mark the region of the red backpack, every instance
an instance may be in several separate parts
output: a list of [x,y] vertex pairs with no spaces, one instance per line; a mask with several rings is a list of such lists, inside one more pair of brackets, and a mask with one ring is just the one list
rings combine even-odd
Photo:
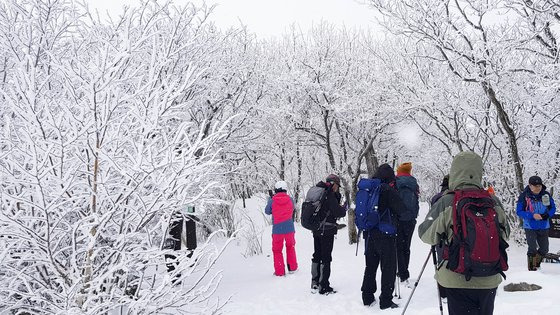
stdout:
[[499,273],[505,278],[504,271],[508,271],[506,248],[510,245],[501,237],[500,231],[503,227],[499,222],[494,201],[488,192],[482,189],[454,191],[453,214],[453,236],[451,242],[444,251],[444,259],[448,260],[447,269],[464,275],[468,282],[472,276],[479,277],[491,276]]

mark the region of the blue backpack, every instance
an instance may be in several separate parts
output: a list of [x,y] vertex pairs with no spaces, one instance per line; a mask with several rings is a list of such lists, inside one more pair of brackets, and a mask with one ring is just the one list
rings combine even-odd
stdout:
[[355,213],[355,223],[358,229],[358,242],[362,231],[369,231],[375,229],[387,235],[395,235],[397,231],[395,226],[392,224],[390,214],[387,209],[380,211],[378,208],[379,198],[381,190],[381,179],[372,179],[362,178],[358,183],[358,189],[355,200],[356,204]]

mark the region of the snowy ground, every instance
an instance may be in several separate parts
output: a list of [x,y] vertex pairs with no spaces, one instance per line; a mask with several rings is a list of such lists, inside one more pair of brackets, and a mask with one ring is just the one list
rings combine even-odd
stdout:
[[[313,246],[311,233],[296,223],[296,247],[299,269],[296,273],[281,277],[273,277],[273,269],[271,247],[271,226],[267,226],[260,213],[264,208],[264,199],[251,200],[244,211],[255,219],[255,223],[264,225],[263,238],[263,255],[245,258],[242,254],[245,249],[242,241],[232,244],[216,266],[217,270],[223,270],[223,279],[216,294],[222,301],[231,296],[231,300],[224,308],[224,314],[368,314],[380,312],[378,303],[372,307],[362,306],[360,289],[364,267],[363,244],[361,243],[356,257],[356,245],[348,245],[348,237],[346,228],[339,231],[334,246],[332,267],[331,284],[339,293],[327,296],[310,293],[310,269]],[[540,314],[558,314],[558,294],[560,290],[560,264],[543,263],[541,270],[532,273],[526,270],[526,248],[516,246],[512,244],[509,251],[509,263],[510,269],[506,274],[508,280],[503,281],[498,290],[494,314]],[[406,314],[439,314],[438,300],[431,257],[407,310]],[[421,242],[418,237],[414,237],[412,243],[412,253],[410,266],[411,280],[416,280],[429,251],[429,246]],[[540,285],[542,290],[530,292],[504,292],[503,287],[507,283],[523,281]],[[393,299],[401,308],[390,310],[384,310],[383,314],[400,314],[412,290],[401,286],[401,299]],[[551,252],[560,251],[560,239],[551,239]],[[422,204],[419,219],[423,219],[428,209],[426,204]],[[443,313],[447,314],[446,304]],[[378,271],[378,285],[380,275]]]

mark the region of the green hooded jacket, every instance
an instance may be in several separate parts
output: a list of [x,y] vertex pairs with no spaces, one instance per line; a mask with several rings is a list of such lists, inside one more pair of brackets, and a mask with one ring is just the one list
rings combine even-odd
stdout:
[[[447,236],[449,243],[453,235],[452,226],[452,212],[454,195],[445,193],[436,203],[432,205],[428,214],[424,222],[418,228],[419,235],[422,241],[433,246],[439,243],[443,235]],[[461,152],[454,157],[450,170],[449,181],[449,191],[457,190],[478,188],[482,188],[481,182],[482,178],[483,167],[482,158],[473,152]],[[473,277],[467,282],[465,276],[447,269],[447,260],[443,264],[436,273],[435,278],[442,287],[451,288],[486,289],[496,288],[501,282],[502,278],[500,274],[486,277]],[[494,196],[496,206],[495,209],[498,215],[499,222],[504,227],[501,231],[501,236],[507,240],[510,232],[505,213],[501,202]]]

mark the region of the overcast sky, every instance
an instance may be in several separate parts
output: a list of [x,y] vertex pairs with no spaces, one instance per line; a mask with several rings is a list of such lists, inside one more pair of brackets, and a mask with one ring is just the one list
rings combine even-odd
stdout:
[[[312,23],[316,23],[322,19],[338,25],[343,25],[365,29],[374,27],[374,12],[366,6],[360,4],[355,0],[207,0],[206,4],[217,4],[212,20],[221,28],[240,25],[240,19],[253,32],[260,37],[267,37],[281,34],[293,23],[298,24],[302,30],[307,30]],[[124,4],[133,5],[140,2],[138,0],[87,0],[92,8],[96,8],[102,12],[108,10],[113,14],[119,14]],[[178,4],[188,2],[187,0],[174,0]],[[195,0],[189,2],[201,2],[201,0]]]

